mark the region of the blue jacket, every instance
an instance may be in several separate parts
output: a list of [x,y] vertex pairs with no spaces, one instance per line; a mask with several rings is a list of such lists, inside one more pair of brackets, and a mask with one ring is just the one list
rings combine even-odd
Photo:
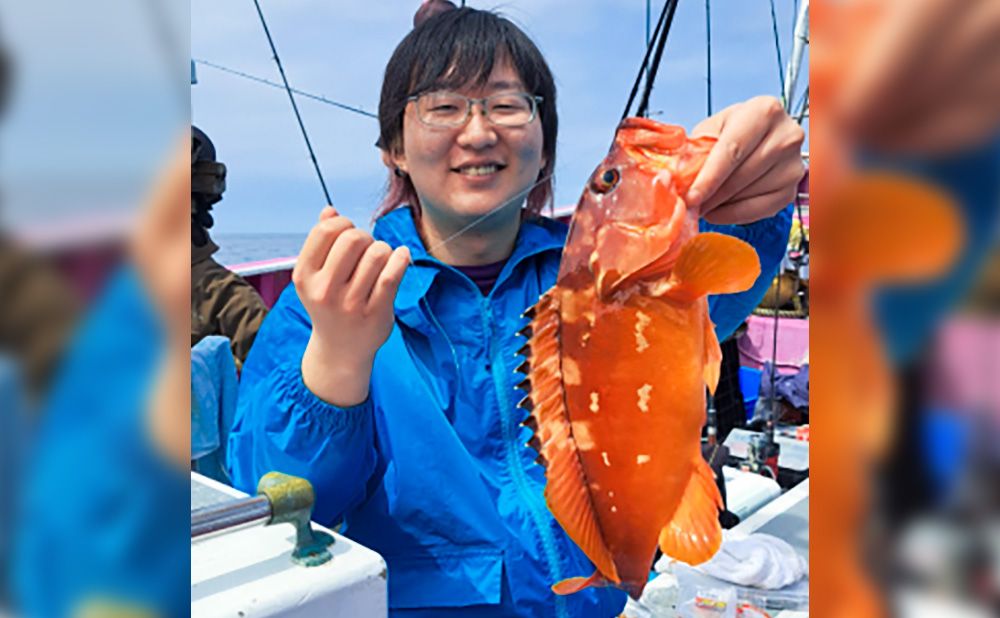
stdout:
[[[410,246],[414,263],[406,272],[395,302],[396,326],[375,359],[369,399],[354,408],[333,407],[314,396],[303,384],[299,364],[311,330],[310,319],[290,284],[266,319],[244,367],[235,426],[229,440],[228,459],[234,485],[249,493],[263,474],[273,469],[305,477],[313,483],[318,497],[313,519],[330,525],[343,519],[345,535],[381,553],[389,565],[389,607],[392,616],[617,616],[625,604],[625,593],[608,587],[557,598],[548,586],[566,577],[591,575],[594,567],[554,520],[543,501],[544,471],[527,445],[530,430],[519,426],[526,413],[515,406],[519,397],[516,351],[524,341],[514,333],[526,323],[520,314],[555,282],[567,229],[563,224],[545,219],[523,223],[513,252],[489,295],[484,297],[468,277],[428,255],[419,238],[409,209],[399,209],[379,219],[373,234],[392,246]],[[778,216],[752,225],[726,228],[754,243],[762,257],[764,273],[752,291],[712,301],[712,314],[723,337],[734,329],[762,297],[785,250],[791,213],[786,209]]]

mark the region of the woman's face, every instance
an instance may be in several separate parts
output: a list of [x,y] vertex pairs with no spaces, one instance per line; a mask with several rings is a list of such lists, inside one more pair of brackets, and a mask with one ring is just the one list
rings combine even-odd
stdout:
[[[517,127],[495,126],[483,115],[479,104],[473,104],[473,111],[465,125],[452,128],[426,126],[418,117],[415,102],[409,102],[404,115],[402,152],[392,155],[393,163],[410,176],[420,200],[423,213],[435,222],[460,224],[484,215],[503,205],[506,212],[517,212],[545,164],[542,126],[538,115],[527,125]],[[500,93],[525,92],[525,87],[508,61],[497,61],[485,86],[456,89],[458,93],[476,99]]]

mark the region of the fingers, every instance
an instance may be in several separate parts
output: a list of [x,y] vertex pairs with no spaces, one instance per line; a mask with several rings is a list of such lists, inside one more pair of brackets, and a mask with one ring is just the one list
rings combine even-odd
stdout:
[[383,241],[376,241],[367,247],[359,262],[349,283],[344,302],[346,307],[354,308],[359,307],[363,309],[367,306],[372,287],[388,261],[392,253],[391,247]]
[[336,216],[334,211],[330,215],[325,208],[320,217],[320,222],[315,225],[310,232],[299,254],[295,270],[301,273],[320,271],[326,262],[331,248],[342,233],[354,227],[351,221],[345,217]]
[[718,141],[709,153],[706,161],[685,197],[686,202],[690,207],[701,206],[703,201],[717,192],[722,185],[758,146],[768,133],[770,129],[782,116],[787,117],[780,103],[772,97],[759,97],[719,112],[723,119],[720,126],[711,122],[702,123],[693,133],[718,127]]
[[920,62],[926,57],[936,24],[940,26],[946,24],[949,11],[942,13],[946,3],[939,0],[916,2],[896,2],[883,4],[878,13],[854,16],[854,26],[862,28],[859,39],[851,43],[858,48],[851,57],[856,60],[851,68],[850,77],[842,81],[835,110],[845,127],[855,132],[863,133],[891,115],[907,97],[919,72]]
[[410,253],[408,247],[402,246],[393,251],[386,264],[375,283],[370,297],[368,307],[369,311],[377,311],[381,309],[391,309],[393,302],[406,269],[410,262]]
[[731,183],[727,181],[716,195],[702,205],[701,215],[707,219],[709,213],[720,208],[725,208],[730,204],[751,197],[785,191],[789,197],[787,201],[774,203],[772,210],[765,217],[773,215],[794,199],[798,185],[805,173],[805,167],[798,152],[794,152],[789,156],[778,161],[764,173],[757,175],[756,171],[747,175],[747,178],[757,176],[748,182],[739,179]]
[[352,227],[339,235],[330,249],[322,270],[322,275],[325,280],[334,285],[342,285],[347,283],[355,271],[363,254],[374,241],[371,235],[362,230]]
[[785,187],[762,195],[753,196],[735,200],[704,215],[705,220],[713,224],[722,225],[748,224],[771,216],[794,199],[794,190],[790,191]]

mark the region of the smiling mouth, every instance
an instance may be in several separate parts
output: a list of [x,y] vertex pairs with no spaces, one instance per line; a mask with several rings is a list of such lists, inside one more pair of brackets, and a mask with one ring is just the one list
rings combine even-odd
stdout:
[[484,176],[493,174],[505,168],[507,166],[498,164],[489,164],[485,165],[466,166],[452,170],[465,176]]

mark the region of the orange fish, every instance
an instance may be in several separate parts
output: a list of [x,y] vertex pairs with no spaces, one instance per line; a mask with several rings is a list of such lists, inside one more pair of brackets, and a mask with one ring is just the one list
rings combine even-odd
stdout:
[[700,453],[700,433],[705,420],[705,388],[715,391],[722,354],[708,312],[707,295],[748,290],[760,273],[759,260],[753,247],[728,235],[698,232],[698,213],[682,200],[715,142],[713,138],[687,139],[683,128],[633,117],[622,122],[610,152],[593,175],[575,211],[557,282],[527,314],[532,318],[527,353],[524,405],[533,411],[525,423],[535,431],[531,444],[540,454],[548,478],[544,497],[557,520],[597,568],[590,577],[573,577],[552,586],[557,594],[569,594],[590,586],[615,585],[638,598],[647,580],[657,544],[668,556],[696,565],[714,555],[722,538],[717,516],[722,503],[712,472]]

